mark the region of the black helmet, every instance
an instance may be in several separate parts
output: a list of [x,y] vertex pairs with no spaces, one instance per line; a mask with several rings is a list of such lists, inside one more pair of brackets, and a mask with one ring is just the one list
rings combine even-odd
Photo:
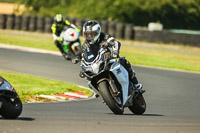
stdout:
[[85,38],[89,43],[90,44],[94,44],[98,39],[100,35],[101,31],[101,27],[98,21],[92,20],[90,20],[86,22],[83,27],[83,34]]

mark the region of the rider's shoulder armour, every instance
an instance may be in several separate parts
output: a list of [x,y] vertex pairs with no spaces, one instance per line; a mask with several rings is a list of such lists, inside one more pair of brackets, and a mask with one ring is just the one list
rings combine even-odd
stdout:
[[71,23],[67,20],[65,20],[65,24],[67,25],[71,25]]

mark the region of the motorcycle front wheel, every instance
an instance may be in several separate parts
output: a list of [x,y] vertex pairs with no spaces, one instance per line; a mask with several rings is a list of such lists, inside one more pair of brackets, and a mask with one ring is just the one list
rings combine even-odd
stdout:
[[129,107],[128,107],[134,114],[138,115],[142,115],[146,110],[146,103],[144,98],[142,94],[140,94],[135,98],[133,100],[133,105]]
[[0,115],[4,117],[4,118],[11,119],[15,119],[21,114],[22,110],[22,104],[20,99],[18,98],[13,99],[11,98],[1,98],[2,104],[2,106],[0,110]]
[[114,114],[123,114],[124,110],[121,99],[113,94],[111,87],[107,81],[103,81],[101,82],[100,82],[98,86],[99,90],[100,93],[104,101]]

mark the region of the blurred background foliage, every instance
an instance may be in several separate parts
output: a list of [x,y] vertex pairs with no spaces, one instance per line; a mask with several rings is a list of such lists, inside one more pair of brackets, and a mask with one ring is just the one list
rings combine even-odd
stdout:
[[200,30],[200,0],[0,0],[0,2],[12,2],[21,4],[25,4],[26,8],[25,14],[30,14],[44,16],[53,16],[58,13],[60,13],[68,17],[83,19],[111,20],[121,22],[128,23],[132,23],[137,26],[147,26],[149,22],[159,22],[163,24],[166,29],[174,28],[177,29],[187,29]]

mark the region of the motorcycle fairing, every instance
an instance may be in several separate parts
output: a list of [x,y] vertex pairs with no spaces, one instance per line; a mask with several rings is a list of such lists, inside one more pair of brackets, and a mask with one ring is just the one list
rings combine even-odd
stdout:
[[128,96],[129,84],[129,79],[128,72],[126,70],[121,64],[118,63],[116,64],[117,63],[113,64],[110,70],[115,76],[120,83],[121,83],[123,95],[123,105],[125,105],[130,96]]
[[61,37],[65,38],[63,39],[69,42],[77,40],[79,38],[79,34],[78,30],[77,30],[73,28],[69,28],[65,30],[66,31],[61,32],[60,37]]
[[12,85],[5,80],[5,79],[0,76],[0,109],[2,106],[1,96],[4,96],[5,94],[5,92],[9,92],[13,91],[13,89]]
[[0,76],[0,91],[3,90],[7,90],[12,91],[13,89],[12,85],[9,83],[4,79]]
[[18,96],[15,90],[11,84],[3,78],[0,76],[0,81],[2,81],[4,82],[1,82],[0,87],[0,98],[3,97],[12,97],[13,98],[18,97]]

